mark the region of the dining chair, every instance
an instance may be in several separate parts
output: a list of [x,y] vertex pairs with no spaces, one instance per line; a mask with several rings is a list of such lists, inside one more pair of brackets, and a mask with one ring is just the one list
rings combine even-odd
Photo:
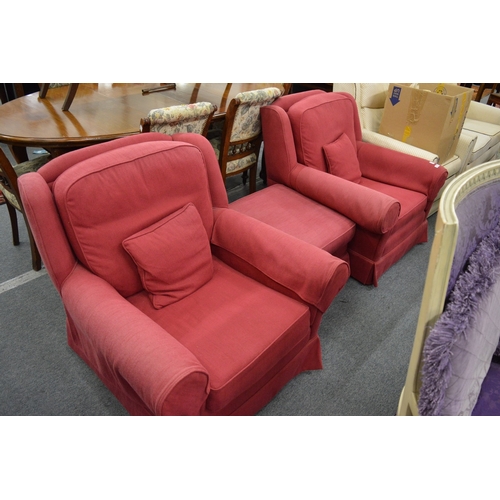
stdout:
[[20,244],[18,223],[17,218],[17,211],[21,212],[25,220],[30,243],[32,260],[32,269],[38,272],[41,268],[41,258],[33,237],[32,233],[25,214],[18,188],[18,177],[29,172],[35,172],[50,160],[50,155],[46,154],[30,160],[12,166],[5,153],[0,148],[0,191],[4,198],[8,209],[12,232],[13,245],[16,246]]
[[[260,115],[261,107],[271,104],[282,95],[282,90],[273,87],[238,93],[230,102],[225,116],[222,136],[209,139],[218,159],[224,183],[227,177],[249,172],[249,190],[252,194],[256,189],[256,179],[258,159],[262,142],[262,135]],[[242,182],[246,182],[245,175]]]
[[197,102],[189,104],[173,106],[151,110],[145,118],[141,119],[140,124],[140,129],[142,133],[153,132],[157,132],[169,135],[186,132],[199,134],[206,136],[213,116],[218,107],[208,102]]
[[[224,89],[218,109],[225,109],[225,108],[230,91],[232,87],[232,83],[226,83]],[[190,103],[198,102],[198,97],[199,91],[203,83],[195,83],[193,89],[190,99]]]
[[398,416],[500,415],[500,367],[498,363],[500,327],[500,167],[500,161],[496,160],[478,166],[459,175],[447,186],[441,198],[435,226],[435,234],[430,254],[418,321],[405,384],[399,401]]
[[480,83],[477,89],[476,94],[474,100],[477,102],[481,102],[481,101],[486,90],[490,90],[491,92],[490,93],[496,92],[497,86],[500,84],[496,83]]
[[[25,95],[24,87],[22,83],[10,83],[12,84],[4,83],[0,83],[0,103],[2,104],[7,103],[10,99],[20,97]],[[10,87],[10,92],[13,92],[13,95],[9,95],[9,92],[6,87]]]
[[[215,120],[211,120],[208,131],[205,136],[210,140],[218,137],[221,138],[224,123],[224,119],[217,119]],[[219,111],[225,112],[227,101],[230,91],[232,87],[232,83],[226,83],[221,98],[220,103],[218,106]],[[201,83],[195,83],[193,89],[190,99],[190,103],[195,103],[198,101],[198,97],[200,89],[203,84]]]
[[500,105],[500,92],[492,92],[488,97],[487,105],[495,107],[499,107]]
[[7,92],[5,87],[5,83],[0,83],[0,104],[2,104],[8,102],[9,99],[8,98]]
[[39,97],[42,99],[46,97],[47,91],[51,88],[55,88],[68,85],[69,87],[62,108],[63,111],[68,111],[72,103],[78,89],[79,83],[41,83],[40,86]]

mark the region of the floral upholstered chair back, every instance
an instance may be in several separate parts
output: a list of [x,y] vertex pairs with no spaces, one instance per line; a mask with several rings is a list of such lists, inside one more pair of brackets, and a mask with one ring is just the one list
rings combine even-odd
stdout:
[[208,102],[197,102],[191,104],[174,106],[151,110],[148,114],[146,118],[141,120],[141,132],[158,132],[170,135],[177,133],[194,133],[206,136],[212,118],[218,107]]
[[240,174],[250,170],[250,192],[255,192],[256,174],[258,157],[262,141],[260,113],[261,107],[271,104],[282,95],[282,91],[274,87],[238,93],[230,103],[226,114],[224,127],[221,138],[218,137],[210,140],[219,160],[222,175],[224,180],[229,176]]

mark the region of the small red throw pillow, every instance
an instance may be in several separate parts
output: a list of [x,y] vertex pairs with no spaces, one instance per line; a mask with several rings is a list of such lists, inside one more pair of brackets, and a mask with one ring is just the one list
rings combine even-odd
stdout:
[[194,204],[190,203],[147,228],[125,239],[121,244],[137,265],[142,283],[154,307],[158,309],[173,303],[191,294],[210,280],[213,275],[213,264],[209,240],[200,215]]
[[329,169],[330,174],[337,176],[356,183],[359,183],[361,179],[361,173],[357,153],[352,143],[346,134],[344,132],[337,140],[324,146],[323,149]]

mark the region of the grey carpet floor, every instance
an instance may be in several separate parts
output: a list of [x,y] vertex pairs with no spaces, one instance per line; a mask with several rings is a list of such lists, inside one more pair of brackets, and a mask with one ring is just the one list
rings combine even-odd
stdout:
[[[429,242],[415,247],[381,278],[378,287],[365,286],[351,279],[335,299],[323,318],[319,333],[323,352],[323,370],[303,373],[287,384],[281,391],[258,415],[263,416],[390,416],[396,413],[399,395],[403,386],[414,336],[434,229],[435,215],[429,219]],[[65,316],[60,299],[44,269],[38,273],[31,271],[31,260],[26,230],[20,217],[21,243],[19,247],[12,246],[7,210],[5,206],[0,206],[0,415],[127,415],[126,411],[81,359],[66,345]],[[229,190],[230,200],[243,195],[246,189],[235,183]]]

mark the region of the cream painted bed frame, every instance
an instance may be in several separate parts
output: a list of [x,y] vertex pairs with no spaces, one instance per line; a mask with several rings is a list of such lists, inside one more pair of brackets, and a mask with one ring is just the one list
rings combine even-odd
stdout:
[[448,185],[440,198],[435,230],[435,235],[431,250],[419,317],[405,385],[401,393],[397,416],[418,416],[418,399],[421,382],[420,377],[423,347],[430,331],[443,311],[457,240],[459,222],[456,211],[457,206],[473,191],[491,182],[500,180],[500,160],[495,160],[473,168],[461,174]]

